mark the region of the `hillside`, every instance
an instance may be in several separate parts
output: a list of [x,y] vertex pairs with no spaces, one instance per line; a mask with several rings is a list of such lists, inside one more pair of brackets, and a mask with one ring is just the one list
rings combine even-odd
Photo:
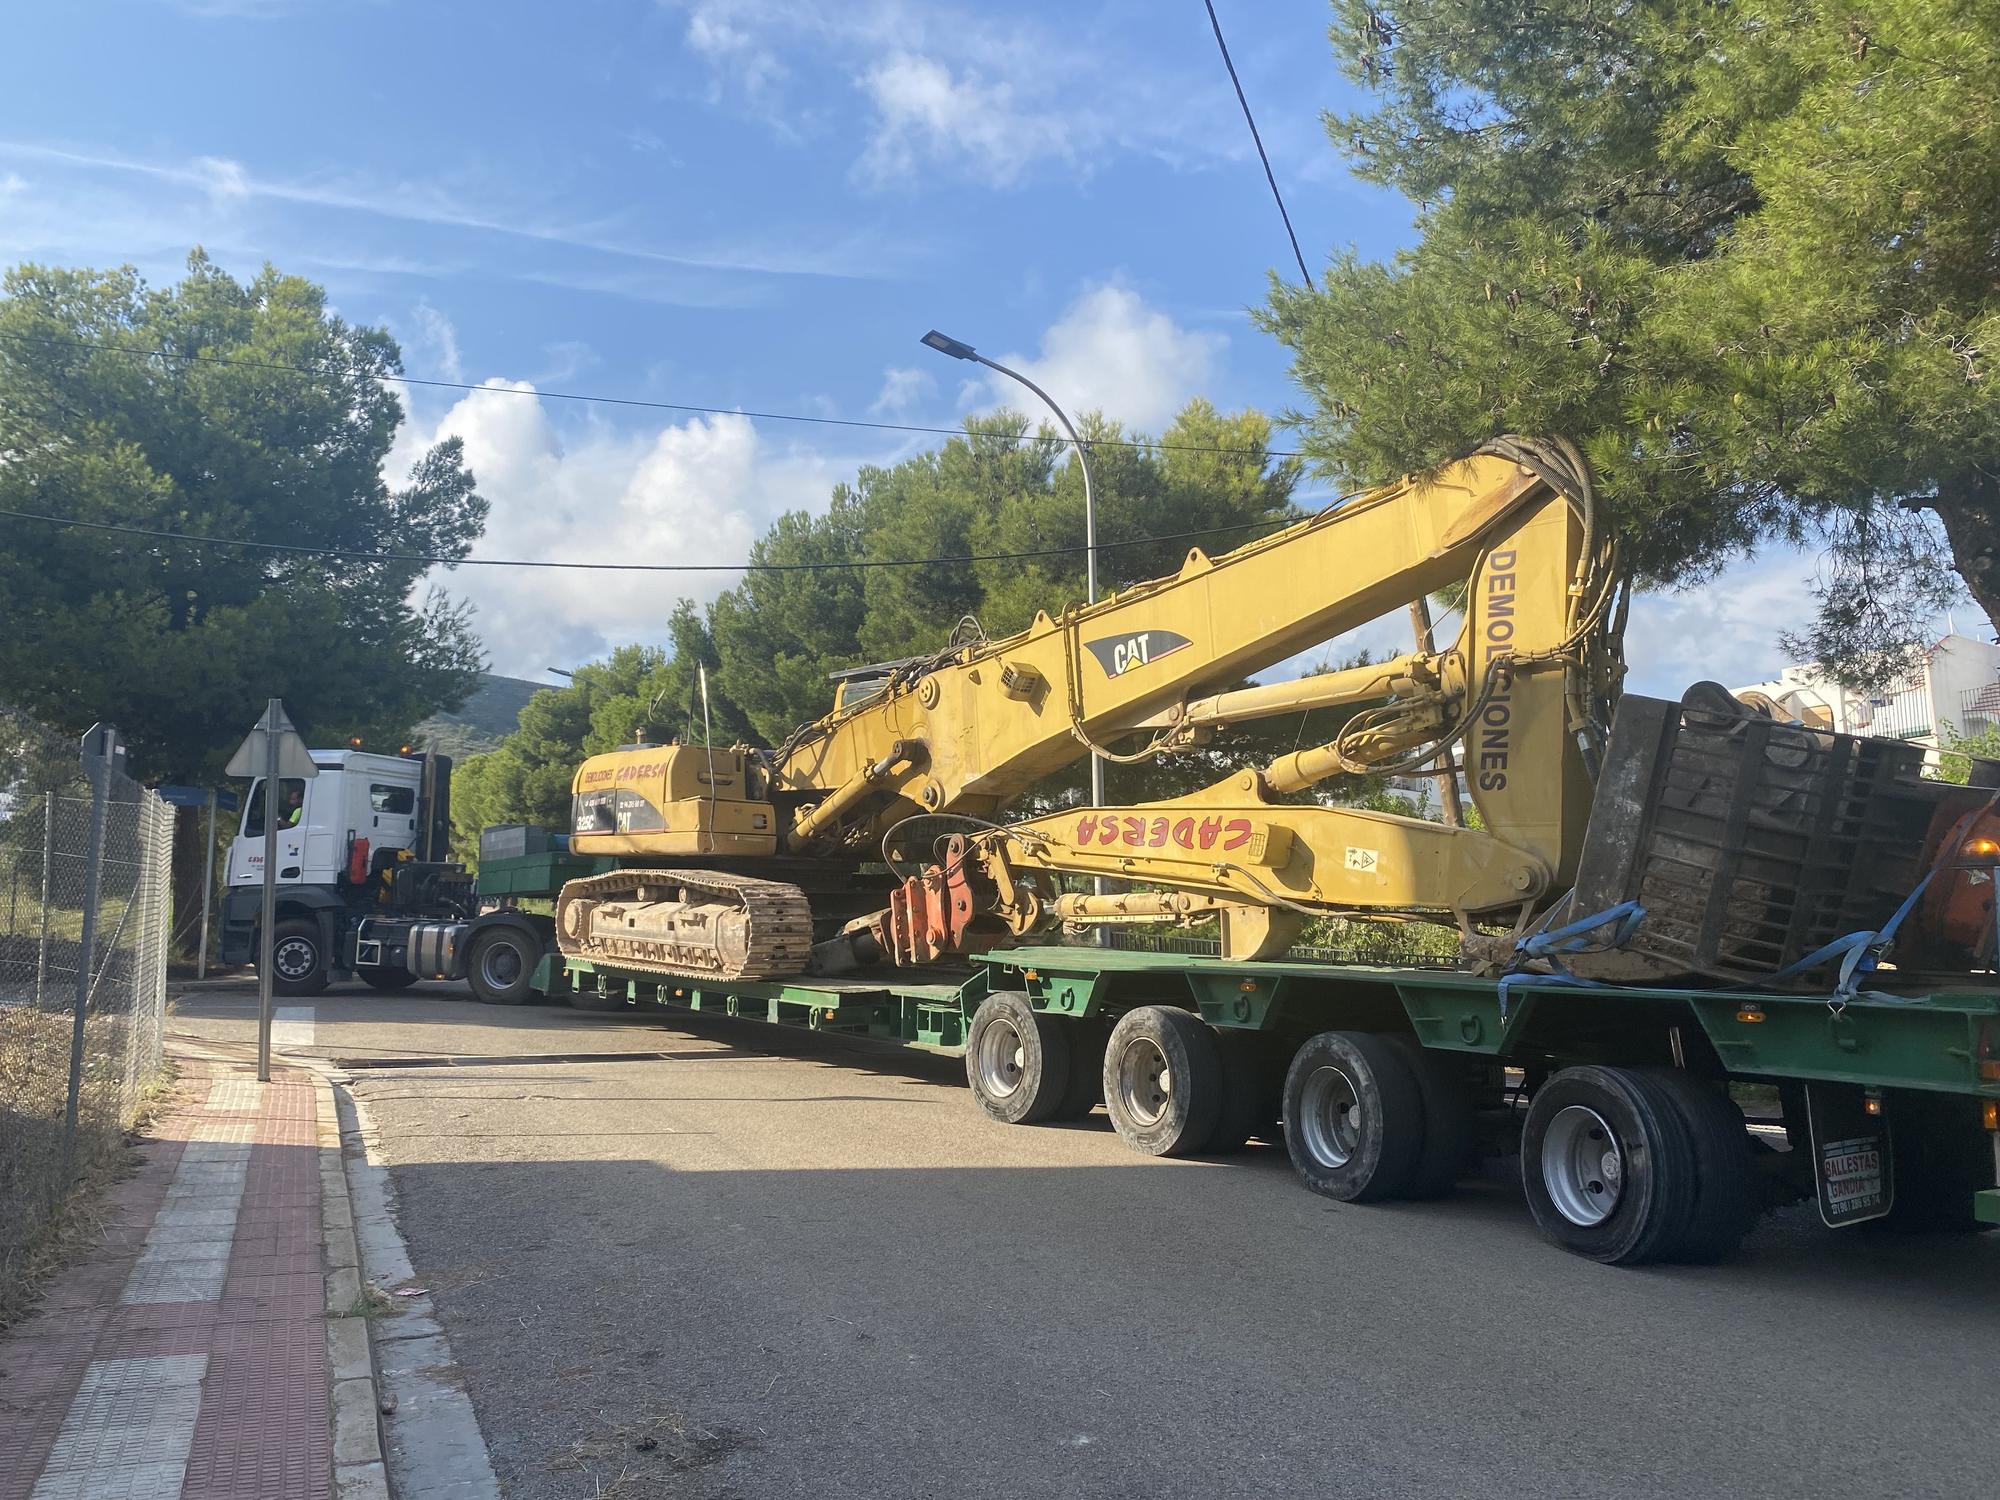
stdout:
[[431,716],[417,727],[418,743],[427,749],[449,754],[456,760],[488,751],[516,727],[520,713],[531,697],[548,684],[492,674],[483,674],[479,685],[459,711]]

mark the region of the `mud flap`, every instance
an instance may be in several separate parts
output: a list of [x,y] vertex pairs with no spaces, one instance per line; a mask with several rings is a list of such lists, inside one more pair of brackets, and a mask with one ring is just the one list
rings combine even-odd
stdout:
[[1829,1228],[1841,1228],[1886,1216],[1893,1208],[1895,1188],[1889,1122],[1885,1115],[1867,1113],[1865,1092],[1857,1086],[1819,1083],[1805,1086],[1820,1218]]

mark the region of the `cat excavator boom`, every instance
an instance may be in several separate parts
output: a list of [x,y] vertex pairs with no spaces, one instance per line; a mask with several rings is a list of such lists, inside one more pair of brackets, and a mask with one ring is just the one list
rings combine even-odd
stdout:
[[[586,760],[575,775],[573,849],[618,857],[623,869],[564,887],[556,921],[563,951],[669,974],[751,978],[940,958],[993,934],[1024,934],[1051,920],[1220,918],[1226,954],[1254,958],[1281,949],[1307,915],[1443,918],[1530,917],[1573,880],[1612,704],[1619,689],[1623,580],[1582,459],[1569,445],[1511,437],[1437,470],[1373,489],[1224,555],[1191,549],[1177,572],[1050,615],[1003,640],[973,639],[843,680],[833,710],[768,751],[643,744]],[[1337,705],[1354,708],[1335,739],[1238,772],[1186,797],[1134,807],[1078,808],[1008,824],[1004,810],[1040,780],[1094,751],[1127,760],[1193,746],[1221,726]],[[1246,677],[1436,592],[1463,586],[1462,625],[1453,644],[1334,673],[1244,687]],[[1427,772],[1461,768],[1479,818],[1464,828],[1309,801],[1310,789],[1340,773]],[[1060,891],[1060,876],[1108,875],[1147,889],[1103,896]],[[866,860],[911,872],[887,892],[858,872]]]

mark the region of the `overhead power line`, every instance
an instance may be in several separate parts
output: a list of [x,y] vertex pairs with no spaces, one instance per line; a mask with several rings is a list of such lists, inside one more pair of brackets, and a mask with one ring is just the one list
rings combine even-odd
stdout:
[[[938,566],[1083,554],[1084,545],[1004,552],[901,559],[863,559],[835,562],[793,563],[644,563],[637,562],[453,557],[437,554],[372,551],[201,535],[133,525],[2,509],[0,516],[13,520],[204,546],[236,548],[296,556],[326,557],[365,562],[405,562],[454,566],[663,573],[822,572],[862,569]],[[1291,525],[1305,517],[1290,515],[1266,520],[1098,543],[1099,551]]]
[[1251,134],[1273,197],[1282,219],[1303,279],[1309,290],[1314,287],[1256,123],[1236,71],[1212,0],[1204,0],[1217,44]]
[[[970,436],[963,428],[850,419],[517,387],[370,372],[368,378],[409,387],[544,398],[550,400],[709,416],[736,416],[757,420],[955,437]],[[136,346],[62,336],[0,333],[0,341],[80,348],[141,358],[152,358],[320,377],[342,372],[282,362]],[[1228,448],[1207,445],[1126,439],[1099,438],[1087,440],[1089,446],[1130,448],[1256,458],[1286,458],[1306,456],[1297,450]],[[1021,443],[1039,441],[1038,434],[1013,435],[985,433],[978,436]]]

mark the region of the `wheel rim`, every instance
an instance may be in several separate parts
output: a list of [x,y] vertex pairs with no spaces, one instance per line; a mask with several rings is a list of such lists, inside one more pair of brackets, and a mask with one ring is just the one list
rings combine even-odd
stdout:
[[1622,1148],[1616,1136],[1602,1116],[1584,1105],[1567,1105],[1551,1121],[1542,1144],[1542,1168],[1544,1183],[1555,1209],[1572,1224],[1587,1228],[1601,1223],[1614,1212],[1622,1195],[1625,1172]]
[[981,1034],[975,1054],[975,1061],[980,1088],[988,1097],[999,1099],[1009,1097],[1021,1087],[1025,1072],[1025,1045],[1021,1034],[1010,1020],[996,1019],[987,1025]]
[[1319,1163],[1332,1168],[1345,1167],[1359,1149],[1362,1131],[1362,1109],[1358,1090],[1345,1072],[1335,1066],[1321,1066],[1308,1077],[1301,1094],[1299,1128],[1308,1151]]
[[310,974],[316,966],[317,957],[314,945],[304,938],[291,937],[280,939],[273,947],[273,966],[276,974],[290,980],[300,979]]
[[1158,1124],[1170,1112],[1174,1090],[1171,1070],[1160,1046],[1149,1037],[1134,1037],[1127,1041],[1119,1056],[1117,1074],[1120,1101],[1126,1114],[1143,1127]]
[[523,961],[519,950],[510,942],[496,940],[488,943],[481,955],[480,964],[481,977],[486,986],[495,990],[506,990],[519,979],[523,971]]

